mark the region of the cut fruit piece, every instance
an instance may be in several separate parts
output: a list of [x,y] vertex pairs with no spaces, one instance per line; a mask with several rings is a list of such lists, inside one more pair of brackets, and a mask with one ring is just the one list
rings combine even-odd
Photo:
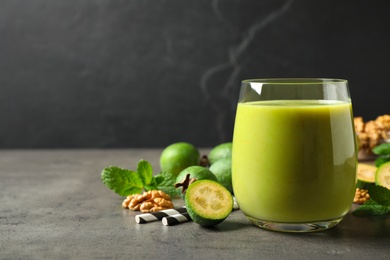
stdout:
[[232,211],[233,207],[233,198],[229,190],[228,190],[222,185],[215,181],[209,180],[199,180],[191,184],[186,191],[185,200],[187,211],[192,220],[199,225],[207,227],[217,225],[227,218]]
[[378,169],[376,173],[376,177],[375,181],[376,185],[382,186],[388,189],[390,189],[390,162],[388,162],[383,164],[378,168]]
[[375,184],[375,179],[377,168],[377,167],[367,164],[362,163],[358,163],[357,170],[357,186],[355,187],[362,189],[368,189],[369,186]]

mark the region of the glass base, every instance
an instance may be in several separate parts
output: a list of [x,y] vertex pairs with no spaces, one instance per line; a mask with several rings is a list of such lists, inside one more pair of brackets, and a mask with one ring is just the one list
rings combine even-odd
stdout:
[[256,226],[260,227],[260,228],[274,231],[283,232],[299,233],[312,232],[317,232],[329,229],[337,225],[343,218],[334,219],[326,221],[317,222],[303,223],[288,223],[274,222],[256,219],[247,216],[250,221]]

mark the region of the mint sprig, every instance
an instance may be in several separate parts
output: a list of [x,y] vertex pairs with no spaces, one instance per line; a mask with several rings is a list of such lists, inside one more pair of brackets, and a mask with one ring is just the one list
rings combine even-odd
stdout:
[[120,168],[116,166],[111,166],[104,169],[101,173],[101,180],[107,187],[115,192],[121,196],[129,196],[129,195],[142,193],[142,191],[157,190],[161,190],[172,197],[177,195],[174,185],[176,181],[176,177],[172,174],[167,172],[162,172],[154,176],[153,175],[153,170],[151,164],[145,160],[141,159],[138,164],[136,171]]
[[153,176],[153,171],[152,167],[150,163],[144,160],[140,160],[137,166],[137,172],[139,175],[142,181],[145,188],[145,190],[150,190],[154,189],[155,185],[153,184],[155,184]]
[[382,205],[371,199],[370,199],[351,213],[354,214],[352,215],[364,217],[365,216],[378,216],[385,215],[390,213],[390,207]]
[[370,198],[380,204],[384,206],[386,206],[390,207],[390,190],[385,187],[377,185],[373,185],[368,188],[368,193],[370,194]]
[[372,152],[377,155],[378,155],[377,159],[375,161],[375,165],[378,167],[383,164],[389,161],[390,161],[390,143],[383,143],[379,145],[378,145],[372,149]]
[[169,172],[161,172],[161,173],[157,175],[154,177],[156,188],[156,189],[161,190],[172,197],[173,197],[177,196],[177,192],[175,187],[174,186],[175,182],[176,184],[176,176]]
[[390,214],[390,190],[384,187],[377,185],[373,185],[368,188],[368,192],[370,195],[370,199],[358,208],[352,212],[353,215],[358,216],[378,216]]
[[104,184],[109,188],[118,194],[122,196],[126,196],[132,194],[141,193],[143,189],[144,185],[138,173],[136,172],[124,169],[114,166],[103,169],[101,174],[101,178]]
[[378,155],[390,155],[390,143],[383,143],[377,146],[372,149],[373,153],[377,154]]

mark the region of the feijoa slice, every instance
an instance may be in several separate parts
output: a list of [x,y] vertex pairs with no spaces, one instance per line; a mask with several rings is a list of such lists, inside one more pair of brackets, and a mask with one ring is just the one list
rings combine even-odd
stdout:
[[375,179],[376,184],[387,188],[388,189],[390,189],[390,162],[388,162],[379,166],[379,167],[376,173],[376,181]]
[[369,189],[367,188],[371,185],[375,185],[375,177],[377,169],[378,168],[372,165],[362,163],[358,163],[357,170],[357,188],[364,189]]
[[232,211],[233,207],[233,198],[229,190],[227,190],[224,186],[213,180],[199,180],[191,184],[186,191],[185,202],[188,214],[194,222],[202,226],[207,227],[217,225],[227,218]]

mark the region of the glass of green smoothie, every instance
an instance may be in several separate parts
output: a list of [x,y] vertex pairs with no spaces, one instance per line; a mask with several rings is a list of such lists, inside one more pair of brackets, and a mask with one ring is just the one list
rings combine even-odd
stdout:
[[309,232],[325,230],[337,225],[348,212],[351,206],[355,192],[357,159],[357,152],[351,101],[347,81],[339,79],[301,78],[293,79],[285,78],[283,79],[262,79],[244,80],[241,86],[234,127],[232,161],[232,179],[234,193],[241,210],[255,226],[270,230],[288,232]]

